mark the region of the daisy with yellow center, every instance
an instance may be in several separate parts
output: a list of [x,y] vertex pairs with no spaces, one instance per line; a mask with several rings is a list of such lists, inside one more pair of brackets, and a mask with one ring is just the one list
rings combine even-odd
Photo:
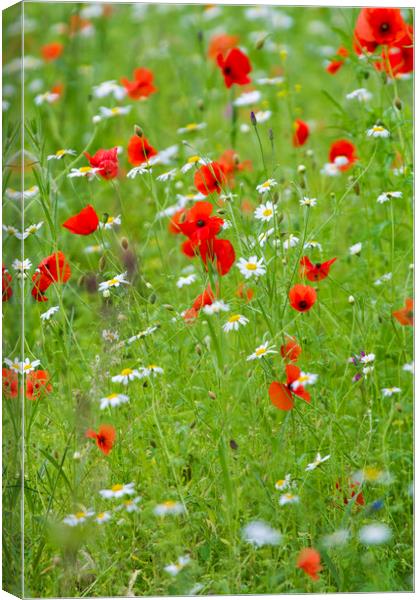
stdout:
[[191,169],[200,165],[204,165],[207,163],[204,159],[197,155],[192,155],[194,156],[189,157],[186,163],[181,167],[181,171],[182,173],[186,173]]
[[111,518],[111,514],[109,511],[105,511],[97,514],[95,518],[96,523],[101,524],[106,522],[110,520]]
[[275,205],[270,201],[262,204],[255,209],[254,213],[255,219],[265,222],[269,222],[273,217],[275,213],[276,209]]
[[376,124],[376,125],[366,131],[368,137],[381,138],[387,138],[391,135],[389,131],[381,125]]
[[106,499],[121,498],[126,495],[134,495],[135,491],[134,486],[135,484],[132,482],[128,484],[120,484],[120,483],[112,485],[110,489],[100,490],[99,494]]
[[152,376],[154,377],[159,374],[163,374],[164,370],[160,367],[156,365],[152,364],[145,367],[143,367],[140,372],[141,377],[148,377]]
[[270,178],[261,184],[259,184],[256,188],[256,189],[260,194],[264,194],[266,193],[278,185],[276,180]]
[[70,514],[63,519],[63,523],[72,527],[85,523],[88,518],[94,515],[94,511],[90,510],[84,511],[79,511],[74,514]]
[[60,160],[64,157],[66,156],[73,155],[73,156],[77,154],[77,152],[71,149],[59,149],[54,154],[47,156],[47,161],[54,160]]
[[247,279],[254,277],[258,277],[266,273],[266,268],[264,262],[264,258],[260,258],[260,259],[256,256],[251,256],[248,260],[244,258],[240,258],[236,266],[238,267],[242,275]]
[[269,346],[269,342],[264,343],[258,347],[256,349],[252,354],[247,357],[247,361],[250,361],[260,359],[269,354],[276,353],[275,349],[274,351],[274,346]]
[[84,167],[76,168],[72,168],[70,172],[67,176],[69,178],[82,177],[86,177],[90,180],[94,178],[98,178],[97,174],[100,170],[99,168],[95,168],[90,166],[82,166]]
[[109,290],[114,287],[118,287],[122,284],[127,284],[128,286],[129,282],[126,278],[128,273],[124,272],[124,273],[117,275],[109,280],[100,283],[98,289],[101,292],[106,296],[109,295]]
[[245,326],[249,321],[246,317],[240,314],[232,314],[228,319],[223,326],[223,331],[225,332],[236,331],[238,330],[240,326]]
[[156,505],[153,511],[155,515],[163,517],[167,515],[179,515],[185,513],[186,511],[183,505],[179,502],[177,502],[172,500],[168,500],[160,504]]
[[121,224],[121,215],[116,215],[118,216],[108,216],[105,223],[101,221],[99,225],[101,229],[110,230],[119,227]]
[[299,496],[295,495],[291,493],[285,493],[280,496],[279,501],[280,506],[283,506],[287,504],[294,504],[299,502]]
[[128,368],[124,368],[120,373],[112,377],[112,382],[117,383],[121,383],[126,386],[132,381],[136,379],[141,379],[144,375],[136,369]]
[[128,402],[129,398],[127,395],[118,393],[113,393],[100,399],[100,409],[103,410],[110,406],[112,408]]

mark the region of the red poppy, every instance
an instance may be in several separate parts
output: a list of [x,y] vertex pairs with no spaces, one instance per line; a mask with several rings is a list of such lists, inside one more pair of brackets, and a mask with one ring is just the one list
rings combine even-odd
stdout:
[[319,552],[313,548],[309,547],[301,550],[297,559],[296,566],[304,571],[309,577],[315,581],[319,579],[318,572],[322,570],[321,559]]
[[305,312],[309,311],[314,304],[316,300],[317,296],[315,289],[310,286],[306,286],[301,284],[296,284],[290,289],[289,294],[289,299],[291,307],[300,312]]
[[185,208],[182,208],[175,212],[175,213],[171,218],[168,225],[168,229],[170,233],[177,234],[181,233],[180,225],[185,217],[186,212],[187,212]]
[[235,150],[229,149],[222,154],[218,160],[218,163],[222,168],[227,178],[228,182],[231,187],[234,185],[234,177],[235,173],[245,170],[252,171],[252,163],[250,160],[246,160],[240,163],[239,157]]
[[376,68],[379,70],[384,70],[390,75],[394,77],[403,74],[411,73],[414,68],[413,29],[411,25],[407,26],[406,33],[396,44],[382,50],[382,61],[375,63]]
[[217,63],[222,71],[224,78],[226,87],[229,88],[234,84],[241,85],[245,85],[251,82],[251,80],[248,76],[252,69],[249,59],[242,51],[237,48],[233,48],[224,56],[221,52],[217,57]]
[[29,373],[26,378],[26,398],[30,400],[38,400],[43,394],[48,393],[52,391],[52,386],[49,381],[50,381],[50,377],[48,372],[43,370],[37,370]]
[[189,211],[185,213],[185,219],[178,225],[181,232],[188,237],[189,237],[193,245],[199,244],[203,241],[208,240],[215,237],[220,230],[224,222],[220,217],[212,216],[213,206],[211,203],[207,202],[197,201]]
[[98,227],[99,223],[99,219],[97,214],[93,207],[89,204],[78,213],[65,221],[62,226],[66,228],[71,232],[78,235],[88,235],[94,232]]
[[302,276],[306,276],[308,280],[313,282],[323,280],[328,276],[331,265],[338,259],[334,258],[323,263],[319,263],[313,264],[307,256],[305,256],[299,261],[302,267],[301,272],[302,272]]
[[296,148],[305,144],[308,138],[310,132],[309,127],[305,122],[299,119],[295,119],[293,126],[294,130],[293,135],[293,144]]
[[18,394],[18,376],[16,372],[10,369],[2,368],[2,383],[3,393],[5,397],[10,398],[16,397]]
[[286,367],[286,383],[283,383],[275,381],[270,384],[268,391],[272,404],[281,410],[290,411],[294,406],[293,394],[301,398],[308,403],[311,401],[310,394],[306,391],[304,386],[297,383],[301,375],[301,370],[296,365],[288,364]]
[[377,45],[392,45],[398,42],[406,33],[406,26],[399,8],[363,8],[360,12],[357,19],[354,32],[356,45],[356,50],[359,54],[363,49],[369,52],[374,51]]
[[402,325],[408,325],[413,326],[414,322],[414,303],[413,299],[406,299],[404,307],[398,310],[393,312],[392,314],[398,321]]
[[286,343],[280,347],[281,357],[282,355],[283,359],[288,361],[295,362],[297,361],[302,351],[302,349],[294,337],[288,337]]
[[217,162],[211,162],[211,163],[204,165],[198,170],[196,172],[194,176],[194,184],[199,192],[206,196],[213,192],[220,194],[222,187],[226,181],[226,177],[222,166]]
[[6,267],[2,264],[2,300],[3,302],[8,301],[13,294],[13,291],[11,286],[12,278]]
[[340,139],[332,143],[330,148],[329,155],[329,162],[336,164],[340,171],[345,171],[349,169],[357,160],[356,149],[353,143],[348,140],[344,139]]
[[60,83],[53,85],[50,91],[52,94],[56,94],[59,96],[61,95],[64,90],[64,85]]
[[185,321],[194,321],[197,317],[201,309],[206,305],[210,305],[213,303],[215,296],[211,289],[210,285],[208,285],[204,292],[195,299],[191,308],[187,309],[184,313],[183,317]]
[[[335,60],[330,61],[326,68],[326,71],[331,74],[334,74],[339,71],[344,64],[344,60],[337,59]],[[346,58],[349,56],[349,52],[346,48],[341,46],[342,47],[339,47],[336,54],[341,57]]]
[[131,165],[136,166],[148,161],[149,159],[157,154],[157,150],[150,145],[147,139],[144,136],[134,135],[130,138],[128,145],[128,159]]
[[350,482],[348,485],[349,490],[347,492],[343,492],[340,482],[338,481],[335,485],[336,489],[341,493],[342,491],[343,498],[343,502],[346,506],[352,501],[357,505],[361,506],[365,506],[365,501],[364,496],[362,491],[356,492],[360,487],[360,482]]
[[114,428],[110,425],[101,425],[97,433],[90,429],[86,430],[86,437],[97,440],[95,441],[99,449],[106,455],[108,455],[112,448],[116,437],[116,432]]
[[248,302],[253,298],[254,294],[254,292],[252,288],[248,287],[247,288],[243,282],[241,283],[240,283],[235,293],[238,298],[244,299]]
[[108,150],[102,149],[98,150],[92,157],[88,152],[84,152],[85,157],[89,160],[89,162],[92,167],[100,169],[99,173],[103,179],[109,180],[118,176],[118,158],[117,154],[118,150],[116,146],[113,148]]
[[229,240],[215,238],[206,242],[200,246],[200,253],[205,266],[207,267],[207,261],[214,263],[216,260],[216,267],[219,274],[223,276],[229,272],[235,261],[235,252],[233,246]]
[[64,47],[62,43],[58,42],[52,42],[41,47],[41,54],[44,61],[48,62],[53,61],[57,59],[61,56]]
[[70,278],[71,274],[70,266],[62,252],[59,251],[47,257],[39,264],[37,269],[32,278],[34,285],[31,294],[38,301],[45,301],[48,299],[43,295],[52,283],[65,283]]
[[125,88],[128,96],[132,99],[136,100],[148,97],[148,96],[157,91],[153,84],[154,75],[151,71],[145,68],[138,68],[133,71],[134,81],[130,81],[125,78],[121,78],[121,82]]
[[209,44],[208,51],[208,55],[212,60],[216,60],[219,54],[225,55],[229,50],[233,49],[237,45],[239,41],[239,37],[235,35],[222,34],[218,34],[213,36]]

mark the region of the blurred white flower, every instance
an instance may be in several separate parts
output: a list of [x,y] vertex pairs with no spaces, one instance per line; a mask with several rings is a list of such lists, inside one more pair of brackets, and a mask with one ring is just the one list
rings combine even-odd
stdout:
[[278,545],[282,539],[282,535],[278,531],[271,528],[268,524],[263,521],[252,521],[242,529],[242,537],[244,541],[258,548],[267,545]]

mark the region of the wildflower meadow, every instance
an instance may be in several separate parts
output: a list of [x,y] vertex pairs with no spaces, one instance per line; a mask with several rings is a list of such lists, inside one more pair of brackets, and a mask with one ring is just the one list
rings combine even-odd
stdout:
[[61,2],[25,2],[3,12],[3,587],[21,597],[70,597],[260,594],[411,591],[413,587],[413,130],[413,13],[412,9]]

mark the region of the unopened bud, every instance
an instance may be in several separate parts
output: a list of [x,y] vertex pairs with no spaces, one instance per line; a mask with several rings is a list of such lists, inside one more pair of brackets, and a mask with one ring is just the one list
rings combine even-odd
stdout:
[[216,394],[214,392],[210,391],[208,391],[208,394],[209,398],[213,399],[214,401],[216,398]]
[[402,405],[400,403],[396,403],[395,405],[395,409],[399,412],[402,412]]
[[162,307],[169,311],[174,311],[174,307],[172,305],[168,304],[163,304]]
[[204,109],[204,101],[201,99],[200,98],[197,102],[197,108],[201,111],[205,110]]
[[198,343],[195,347],[195,351],[200,357],[202,353],[202,352],[201,348],[199,344]]
[[99,260],[98,264],[98,268],[99,272],[103,272],[106,264],[106,258],[104,254]]
[[156,294],[152,293],[149,298],[149,302],[152,304],[155,304],[157,298]]
[[301,164],[302,165],[298,165],[297,170],[298,173],[303,174],[306,172],[306,166]]
[[124,250],[127,250],[129,246],[129,243],[127,238],[125,237],[123,237],[120,242],[121,246]]
[[394,103],[395,107],[399,110],[402,110],[402,103],[401,99],[397,97],[396,99],[395,97]]
[[264,46],[266,38],[267,40],[267,35],[265,35],[258,40],[257,41],[255,45],[256,50],[261,50]]
[[272,141],[274,140],[274,134],[272,128],[269,128],[268,133],[269,140]]
[[134,134],[138,136],[139,137],[143,137],[143,131],[141,127],[137,125],[135,125],[134,128]]
[[253,126],[255,127],[257,125],[257,121],[255,115],[255,114],[252,110],[250,114],[250,119]]
[[355,299],[353,295],[350,295],[348,298],[348,302],[351,304],[354,304],[355,303]]
[[240,163],[240,159],[238,154],[234,154],[233,158],[234,162],[234,163],[237,167]]

